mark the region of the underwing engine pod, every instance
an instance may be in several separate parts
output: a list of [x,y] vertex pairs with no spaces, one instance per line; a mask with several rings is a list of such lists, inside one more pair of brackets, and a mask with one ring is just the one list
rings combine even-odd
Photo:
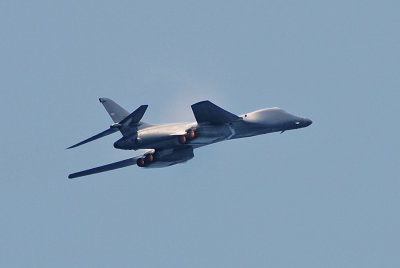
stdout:
[[148,163],[153,161],[154,160],[154,156],[151,154],[147,154],[149,155],[146,155],[144,159],[145,163]]
[[195,136],[195,131],[192,129],[191,129],[187,131],[185,135],[179,136],[178,140],[180,144],[184,144],[189,140],[194,139],[196,135]]
[[187,139],[191,139],[195,138],[195,131],[192,129],[188,131],[185,136],[186,136]]
[[145,163],[145,162],[144,158],[138,158],[137,161],[137,165],[140,167],[144,167]]
[[185,144],[187,140],[185,135],[181,135],[183,136],[179,136],[178,140],[180,144]]

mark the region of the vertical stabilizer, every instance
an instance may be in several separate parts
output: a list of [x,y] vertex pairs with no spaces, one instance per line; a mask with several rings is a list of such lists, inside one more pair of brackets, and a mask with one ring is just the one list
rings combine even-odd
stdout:
[[107,111],[114,122],[116,123],[121,121],[129,115],[129,112],[127,111],[112,100],[107,98],[99,98],[99,100],[103,105]]

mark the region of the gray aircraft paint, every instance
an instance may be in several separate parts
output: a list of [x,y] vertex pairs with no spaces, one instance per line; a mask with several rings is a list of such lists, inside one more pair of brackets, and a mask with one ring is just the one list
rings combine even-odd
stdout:
[[[307,127],[312,123],[311,119],[290,114],[284,110],[276,107],[272,108],[265,108],[238,116],[227,111],[208,101],[203,101],[192,105],[192,109],[196,119],[195,122],[161,124],[153,125],[141,121],[148,105],[143,105],[130,114],[112,100],[100,97],[100,101],[104,106],[114,122],[110,128],[94,136],[67,148],[73,148],[113,133],[119,131],[124,136],[114,143],[114,148],[130,150],[146,149],[146,152],[142,155],[106,165],[71,174],[69,178],[79,177],[124,167],[136,164],[145,168],[165,167],[188,161],[194,157],[193,150],[203,146],[226,140],[248,137],[267,133],[278,132]],[[190,135],[194,133],[194,138]]]

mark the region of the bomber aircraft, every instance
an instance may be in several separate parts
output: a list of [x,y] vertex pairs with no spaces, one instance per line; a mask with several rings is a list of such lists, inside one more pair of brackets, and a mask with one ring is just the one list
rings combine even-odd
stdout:
[[203,146],[226,140],[248,137],[267,133],[278,132],[307,127],[312,123],[311,119],[293,115],[280,108],[266,108],[240,115],[236,115],[225,110],[207,100],[191,105],[196,121],[183,123],[151,124],[141,121],[148,105],[142,105],[131,113],[128,112],[112,100],[107,98],[98,99],[104,106],[114,123],[106,130],[66,149],[73,148],[100,138],[118,131],[122,134],[121,138],[114,143],[114,147],[118,149],[131,150],[146,149],[142,155],[117,162],[70,174],[70,179],[134,165],[145,168],[165,167],[188,161],[194,157],[193,150]]

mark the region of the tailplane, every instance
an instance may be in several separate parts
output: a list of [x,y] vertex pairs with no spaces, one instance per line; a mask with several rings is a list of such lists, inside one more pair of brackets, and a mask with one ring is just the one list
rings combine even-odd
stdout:
[[105,136],[109,135],[115,132],[120,131],[124,137],[128,137],[136,135],[138,130],[152,125],[140,121],[142,118],[148,106],[149,105],[142,105],[133,112],[131,113],[128,112],[120,106],[110,99],[106,98],[101,98],[99,99],[107,111],[114,122],[110,127],[110,128],[83,141],[76,144],[67,148],[70,149],[98,139]]

